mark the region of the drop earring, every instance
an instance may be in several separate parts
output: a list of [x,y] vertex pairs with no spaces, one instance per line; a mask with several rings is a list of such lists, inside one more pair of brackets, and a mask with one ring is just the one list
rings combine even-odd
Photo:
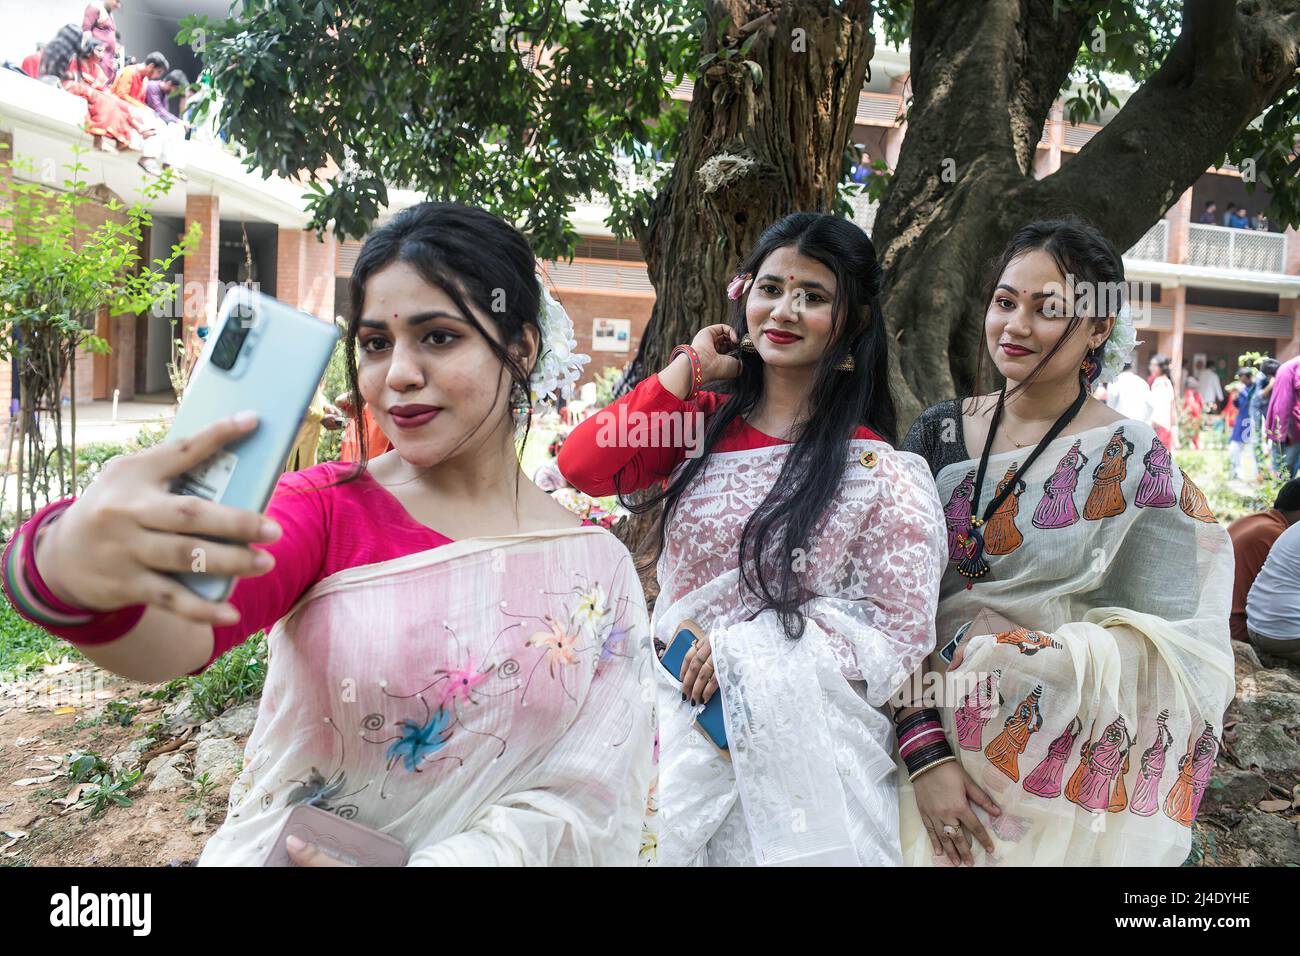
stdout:
[[852,354],[847,354],[844,358],[834,366],[837,371],[846,372],[852,372],[856,369],[855,361]]
[[740,351],[752,354],[756,354],[758,350],[748,331],[742,338],[739,343],[739,347]]

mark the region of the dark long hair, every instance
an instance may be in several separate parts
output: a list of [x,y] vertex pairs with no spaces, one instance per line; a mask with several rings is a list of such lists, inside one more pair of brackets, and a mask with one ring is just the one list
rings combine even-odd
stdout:
[[[816,365],[807,405],[810,415],[802,425],[773,487],[747,521],[740,542],[740,569],[743,586],[760,599],[763,608],[776,609],[789,638],[802,637],[806,622],[799,606],[807,599],[793,555],[808,550],[814,530],[839,489],[845,465],[845,444],[864,423],[892,445],[896,435],[896,414],[888,379],[888,337],[878,301],[883,275],[872,242],[861,229],[848,220],[823,214],[795,213],[768,228],[736,272],[754,275],[773,252],[786,247],[819,262],[835,273],[836,284],[829,344]],[[644,568],[664,549],[665,529],[683,493],[705,466],[714,446],[732,421],[754,409],[764,390],[763,362],[756,353],[736,352],[743,366],[739,377],[717,389],[733,394],[706,423],[702,454],[687,460],[687,464],[663,492],[631,503],[620,491],[620,501],[633,512],[642,512],[662,502],[653,551],[641,557]],[[740,338],[747,332],[744,295],[734,303],[730,324]],[[835,368],[851,355],[856,368],[849,373]]]
[[[530,372],[508,352],[507,346],[523,341],[525,327],[531,325],[541,331],[538,319],[542,293],[534,268],[535,260],[527,240],[508,223],[480,209],[453,203],[427,202],[407,208],[367,237],[356,260],[349,286],[351,313],[345,336],[346,365],[363,465],[368,456],[365,431],[360,422],[363,403],[358,380],[356,345],[367,281],[378,271],[397,261],[412,266],[426,281],[445,292],[463,316],[481,334],[514,383],[528,393]],[[495,341],[471,309],[471,305],[492,318],[502,342]],[[522,436],[527,439],[530,423]]]
[[[1020,228],[991,266],[986,285],[984,302],[986,313],[1003,272],[1014,259],[1031,251],[1042,250],[1050,256],[1063,276],[1116,294],[1116,299],[1101,301],[1094,295],[1092,311],[1086,315],[1069,302],[1071,312],[1065,332],[1035,366],[1025,380],[1007,392],[1008,399],[1034,382],[1044,368],[1083,322],[1116,314],[1125,300],[1126,282],[1122,258],[1102,232],[1081,218],[1034,221]],[[1090,370],[1081,376],[1081,384],[1090,384],[1100,373],[1104,342],[1084,356]],[[985,336],[981,334],[973,387],[976,394],[980,391],[988,351]]]

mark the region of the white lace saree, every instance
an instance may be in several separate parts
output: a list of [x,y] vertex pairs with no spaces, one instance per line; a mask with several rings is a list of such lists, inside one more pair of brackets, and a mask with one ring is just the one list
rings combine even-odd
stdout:
[[855,440],[845,444],[846,467],[841,487],[807,554],[794,556],[805,573],[807,628],[800,639],[788,639],[774,610],[758,611],[758,598],[741,599],[738,564],[742,527],[776,481],[790,446],[716,453],[683,496],[667,528],[665,549],[657,568],[661,587],[652,622],[653,634],[667,645],[683,619],[693,619],[709,634],[724,711],[730,760],[692,725],[691,705],[681,702],[680,683],[658,664],[660,756],[656,814],[652,816],[647,846],[660,865],[899,864],[892,721],[880,708],[934,646],[933,618],[944,553],[943,516],[924,460],[875,441]]
[[[1128,419],[1053,441],[1024,476],[1016,469],[1033,448],[991,456],[980,502],[987,503],[999,488],[1015,482],[1015,490],[982,527],[989,573],[971,586],[956,570],[970,526],[970,500],[978,461],[947,465],[936,478],[947,518],[951,561],[942,581],[937,640],[943,645],[984,606],[1019,626],[1004,634],[967,635],[962,665],[948,673],[951,707],[942,712],[950,740],[965,769],[1004,811],[992,819],[977,809],[998,849],[991,860],[976,842],[976,863],[1018,865],[1178,865],[1188,856],[1191,824],[1210,778],[1225,710],[1235,690],[1228,626],[1234,560],[1231,544],[1200,491],[1173,463],[1169,452],[1147,424]],[[933,863],[931,845],[919,819],[910,783],[900,793],[904,858],[910,866]],[[930,665],[941,673],[944,666],[935,654]]]
[[643,593],[629,553],[607,530],[583,528],[462,540],[424,552],[336,573],[315,585],[270,633],[268,679],[226,820],[201,854],[203,865],[261,865],[292,806],[306,802],[394,836],[410,850],[412,865],[630,865],[636,862],[647,791],[653,771],[653,703],[649,673],[653,660]]

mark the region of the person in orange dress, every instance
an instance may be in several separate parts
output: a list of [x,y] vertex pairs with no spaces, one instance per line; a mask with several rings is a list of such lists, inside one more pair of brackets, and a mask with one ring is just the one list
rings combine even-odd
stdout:
[[[363,451],[357,417],[352,410],[353,406],[349,393],[342,393],[334,399],[334,404],[348,419],[341,443],[340,462],[361,462],[363,458]],[[368,407],[363,406],[359,426],[364,429],[365,442],[364,459],[369,460],[387,452],[393,447],[387,436],[371,414]]]
[[159,80],[169,71],[169,62],[161,52],[153,52],[148,54],[143,62],[126,66],[115,76],[110,88],[112,93],[132,106],[142,109],[149,109],[145,103],[145,85],[148,80]]
[[102,43],[96,39],[82,45],[79,57],[73,61],[62,86],[65,90],[84,99],[88,109],[87,131],[95,135],[108,137],[126,149],[138,149],[145,130],[131,114],[130,108],[109,91],[109,79],[101,62]]

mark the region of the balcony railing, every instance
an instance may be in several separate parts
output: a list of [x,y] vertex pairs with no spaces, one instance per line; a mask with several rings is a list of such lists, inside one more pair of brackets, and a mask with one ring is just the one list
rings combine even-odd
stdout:
[[1158,261],[1167,261],[1168,220],[1161,218],[1149,228],[1142,238],[1127,251],[1126,256],[1135,259]]
[[1284,273],[1286,265],[1286,235],[1277,233],[1196,223],[1189,225],[1187,264],[1215,268],[1277,273]]

